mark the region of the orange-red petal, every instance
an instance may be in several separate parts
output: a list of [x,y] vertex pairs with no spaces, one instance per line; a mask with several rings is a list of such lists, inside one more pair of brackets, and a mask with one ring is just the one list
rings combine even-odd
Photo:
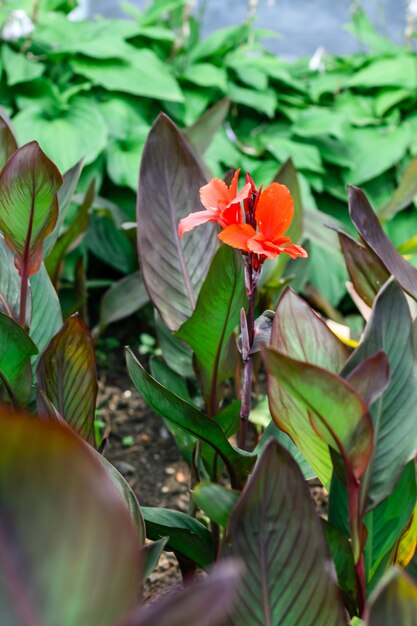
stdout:
[[238,183],[238,179],[240,174],[240,169],[237,169],[234,174],[231,182],[229,186],[229,200],[237,196]]
[[256,233],[252,226],[245,224],[234,224],[236,225],[231,225],[224,229],[218,236],[221,241],[234,248],[236,248],[244,251],[248,251],[248,242]]
[[270,185],[262,192],[257,205],[255,215],[259,232],[263,234],[266,240],[272,242],[277,239],[287,231],[293,219],[294,211],[293,201],[288,188],[284,185],[275,182]]
[[218,215],[212,211],[200,211],[191,213],[180,221],[178,228],[178,233],[181,238],[184,234],[184,233],[192,230],[196,227],[202,224],[209,222],[214,222],[218,221]]
[[224,208],[229,202],[229,190],[226,184],[223,180],[214,177],[209,183],[200,188],[200,201],[207,210],[216,211],[220,208]]
[[294,259],[298,257],[305,258],[309,257],[307,252],[302,246],[294,244],[284,246],[282,252],[283,252],[289,255],[290,257]]

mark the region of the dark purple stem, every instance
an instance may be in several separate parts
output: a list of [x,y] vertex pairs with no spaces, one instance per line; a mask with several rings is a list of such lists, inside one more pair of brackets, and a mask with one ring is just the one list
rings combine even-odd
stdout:
[[[258,273],[254,271],[251,257],[245,257],[245,278],[246,292],[248,300],[248,310],[246,318],[246,327],[245,331],[247,334],[246,342],[250,350],[243,350],[242,353],[244,363],[243,374],[241,400],[239,446],[242,450],[246,448],[246,442],[248,421],[251,409],[251,398],[253,371],[253,356],[250,351],[254,338],[254,332],[256,289],[258,280]],[[242,344],[245,345],[245,338],[242,336]]]

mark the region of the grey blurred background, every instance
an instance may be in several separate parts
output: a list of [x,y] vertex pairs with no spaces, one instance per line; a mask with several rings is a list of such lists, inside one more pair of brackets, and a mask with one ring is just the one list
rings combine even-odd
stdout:
[[[256,25],[267,28],[280,34],[281,38],[268,40],[267,44],[270,49],[282,56],[291,58],[297,56],[312,55],[319,46],[324,46],[329,53],[344,54],[360,50],[360,45],[343,27],[349,20],[354,0],[257,0],[195,0],[195,10],[203,15],[203,34],[205,35],[221,27],[239,24],[244,21],[248,13],[248,4],[256,5]],[[406,20],[407,0],[362,0],[361,4],[381,31],[397,42],[403,42]],[[121,17],[126,16],[121,9],[118,0],[79,0],[82,13],[90,16],[96,14]],[[129,0],[132,5],[143,8],[150,4],[150,0]]]

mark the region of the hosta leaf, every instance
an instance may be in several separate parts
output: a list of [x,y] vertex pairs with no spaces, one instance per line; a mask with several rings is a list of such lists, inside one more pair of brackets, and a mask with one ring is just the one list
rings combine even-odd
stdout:
[[[22,327],[14,320],[9,317],[4,313],[0,313],[0,372],[6,379],[17,399],[23,403],[27,402],[29,398],[32,384],[32,377],[30,365],[30,358],[38,352],[36,346]],[[7,393],[5,391],[4,398],[9,400]],[[2,384],[0,379],[0,388],[4,392]]]
[[224,98],[206,111],[191,127],[185,129],[184,133],[187,139],[199,150],[203,152],[208,148],[213,138],[223,123],[228,113],[230,106],[230,101],[228,98]]
[[369,463],[373,450],[373,428],[372,421],[368,413],[368,408],[361,396],[339,376],[322,368],[305,362],[292,359],[271,349],[265,349],[264,354],[266,361],[269,376],[275,378],[297,402],[302,403],[309,415],[313,428],[328,445],[343,456],[343,459],[349,470],[357,480],[363,475]]
[[217,422],[164,388],[144,370],[131,351],[127,348],[126,355],[127,365],[129,374],[136,388],[152,409],[184,430],[202,441],[206,442],[220,455],[227,467],[236,487],[244,482],[252,469],[257,456],[236,449],[231,445]]
[[232,564],[222,563],[213,570],[211,576],[198,584],[186,587],[175,594],[169,594],[169,597],[154,603],[147,610],[137,609],[117,626],[197,626],[220,626],[235,598],[239,577],[239,569]]
[[68,429],[28,416],[8,415],[3,408],[0,413],[0,609],[1,621],[8,626],[28,626],[36,623],[44,626],[94,624],[112,626],[133,608],[136,601],[139,576],[139,544],[126,507],[103,469],[83,442]]
[[402,626],[417,626],[417,587],[412,580],[406,573],[395,567],[388,572],[369,600],[369,613],[367,622],[368,626],[392,626],[394,623]]
[[408,262],[397,252],[389,239],[384,232],[363,191],[355,187],[350,186],[349,189],[349,209],[352,220],[359,233],[365,242],[379,258],[385,266],[388,271],[392,274],[404,290],[417,300],[417,269]]
[[18,145],[12,128],[10,120],[4,110],[0,108],[0,169],[2,168],[10,156],[18,149]]
[[321,527],[308,491],[298,467],[287,451],[276,443],[272,441],[265,450],[231,515],[228,528],[226,543],[222,552],[243,561],[245,568],[239,588],[239,595],[227,624],[235,626],[262,626],[266,624],[284,626],[299,624],[306,626],[341,626],[347,623],[336,583],[336,578]]
[[[306,302],[289,289],[281,297],[274,320],[271,341],[271,346],[276,350],[293,358],[319,366],[333,372],[338,372],[346,361],[348,354],[347,350],[340,340],[331,332],[327,326],[309,306]],[[308,462],[324,484],[329,484],[332,468],[328,447],[320,438],[312,427],[308,412],[302,403],[294,399],[275,377],[268,372],[268,395],[271,415],[280,428],[289,434]]]
[[193,211],[200,210],[199,189],[205,182],[201,167],[180,132],[166,116],[161,115],[152,128],[145,146],[140,174],[137,212],[138,228],[138,248],[143,277],[151,299],[166,325],[172,330],[176,330],[191,314],[195,307],[197,295],[206,275],[218,243],[213,225],[208,224],[194,230],[180,239],[177,230],[180,219]]
[[375,297],[384,283],[388,280],[390,274],[375,253],[343,232],[341,230],[338,234],[346,265],[352,283],[357,293],[368,306],[372,306]]
[[34,60],[30,61],[22,51],[16,52],[7,45],[2,45],[2,58],[7,78],[7,85],[12,86],[21,83],[32,81],[42,75],[45,70],[45,65],[38,60],[35,62]]
[[95,405],[98,389],[97,385],[94,350],[91,337],[85,324],[76,316],[71,316],[56,336],[52,339],[40,360],[36,372],[38,384],[58,412],[77,433],[95,447],[94,428]]
[[232,334],[239,323],[241,309],[246,305],[246,298],[241,257],[231,248],[227,246],[221,246],[214,258],[206,278],[201,288],[193,314],[177,331],[176,336],[185,341],[193,349],[197,371],[201,381],[203,394],[209,411],[213,416],[217,411],[219,400],[219,386],[224,380],[232,375],[235,369],[237,352],[234,345],[230,346]]
[[390,367],[391,381],[382,398],[371,408],[375,429],[375,452],[369,470],[369,488],[367,509],[373,508],[391,493],[400,476],[405,464],[414,457],[417,451],[417,433],[415,427],[417,404],[417,389],[415,382],[417,375],[417,366],[413,350],[412,340],[411,317],[406,299],[399,286],[394,281],[389,281],[384,286],[375,300],[371,317],[367,325],[362,341],[347,363],[342,373],[346,375],[367,358],[374,355],[377,350],[382,350],[386,353]]
[[57,192],[62,182],[62,177],[54,164],[46,156],[35,142],[31,142],[18,150],[12,155],[0,173],[0,227],[8,244],[15,254],[15,262],[20,274],[26,267],[30,276],[38,271],[42,260],[42,247],[44,239],[53,229],[56,223],[58,214]]
[[153,507],[142,507],[142,513],[145,521],[147,537],[153,540],[157,540],[163,537],[168,537],[166,549],[180,554],[196,563],[199,566],[205,568],[212,564],[214,557],[214,547],[211,534],[207,528],[200,522],[188,515],[178,511],[168,509]]
[[403,53],[391,58],[376,58],[370,62],[367,66],[353,74],[348,81],[349,87],[372,88],[380,88],[383,86],[396,86],[413,90],[417,87],[417,81],[416,77],[413,73],[415,60],[411,54]]

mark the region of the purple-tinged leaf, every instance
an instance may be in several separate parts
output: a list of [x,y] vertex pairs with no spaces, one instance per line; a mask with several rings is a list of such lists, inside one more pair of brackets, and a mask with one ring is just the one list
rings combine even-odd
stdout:
[[96,399],[98,389],[96,375],[95,357],[92,339],[86,326],[78,316],[72,316],[67,320],[62,328],[49,344],[39,361],[36,373],[38,384],[58,412],[73,429],[83,438],[94,447],[95,443],[94,432],[94,422]]
[[390,201],[382,207],[382,208],[378,213],[379,220],[384,221],[390,219],[403,209],[410,205],[417,193],[417,156],[411,162],[405,171],[401,179],[398,187],[394,193]]
[[[20,304],[20,300],[21,280],[14,264],[14,257],[13,253],[6,243],[3,237],[0,234],[0,312],[4,312],[15,320],[19,320]],[[28,294],[28,298],[26,310],[26,323],[29,328],[31,318],[31,305],[30,288]]]
[[150,607],[138,608],[117,626],[221,626],[236,597],[239,578],[239,568],[232,563],[223,563],[215,568],[210,576],[202,582],[188,587],[166,598],[153,603]]
[[100,315],[99,332],[102,332],[109,324],[127,317],[133,314],[150,301],[144,285],[141,273],[138,271],[126,276],[113,284],[103,296],[100,303]]
[[[32,300],[32,307],[33,311],[30,328],[30,336],[38,348],[40,354],[42,354],[52,338],[61,328],[63,323],[61,308],[58,296],[52,284],[44,265],[42,264],[39,271],[31,277],[30,281]],[[33,366],[36,366],[37,358],[33,360]]]
[[389,363],[386,355],[383,351],[379,351],[374,355],[359,363],[349,374],[346,379],[350,384],[361,396],[364,400],[367,406],[371,407],[374,402],[379,398],[386,389],[390,381],[390,374]]
[[342,626],[346,624],[345,613],[336,582],[336,573],[328,552],[322,529],[307,487],[296,463],[285,449],[272,440],[266,448],[231,515],[222,554],[240,559],[245,567],[239,589],[239,594],[227,624],[231,626],[263,626],[267,625],[293,626],[297,624],[305,626]]
[[349,186],[349,209],[352,221],[361,236],[365,242],[379,258],[387,269],[395,278],[404,290],[415,299],[417,299],[417,269],[407,261],[398,253],[385,233],[363,191],[357,187]]
[[[330,330],[324,322],[303,299],[288,288],[280,299],[274,319],[270,345],[279,352],[292,358],[319,366],[333,372],[339,372],[348,357],[347,348]],[[271,415],[278,426],[292,438],[309,464],[325,485],[329,484],[332,472],[332,465],[328,447],[317,434],[311,424],[308,411],[302,403],[293,397],[279,381],[268,372],[268,396]]]
[[61,175],[56,167],[41,150],[36,142],[31,142],[16,151],[7,162],[0,174],[0,229],[3,233],[6,241],[15,254],[15,262],[20,274],[32,275],[38,271],[42,261],[42,248],[44,239],[54,228],[57,220],[58,212],[57,192],[62,183]]
[[179,220],[191,212],[200,210],[199,188],[206,182],[200,165],[181,133],[169,118],[161,114],[152,127],[144,149],[140,173],[137,209],[138,235],[138,250],[143,277],[150,297],[168,328],[175,330],[190,317],[195,307],[198,294],[218,245],[215,226],[207,224],[188,233],[181,239],[178,234]]
[[0,106],[0,169],[4,167],[5,164],[9,158],[18,148],[17,141],[12,128],[10,119],[4,109]]
[[367,626],[417,626],[417,587],[413,580],[403,571],[397,567],[393,567],[385,576],[369,600],[368,616],[366,622]]
[[415,426],[417,418],[417,365],[413,347],[412,326],[410,313],[406,298],[398,285],[391,279],[382,289],[375,300],[371,317],[366,327],[362,341],[350,358],[342,372],[345,377],[366,359],[375,355],[376,351],[383,350],[388,358],[391,380],[381,399],[371,409],[375,430],[375,452],[369,470],[369,486],[367,504],[367,510],[374,508],[392,492],[401,475],[405,464],[417,454],[417,434]]
[[[246,359],[245,354],[249,353],[253,354],[261,351],[262,346],[269,345],[271,340],[272,326],[275,312],[270,310],[266,310],[255,320],[254,327],[254,337],[251,349],[246,346],[245,350],[243,349],[242,342],[242,338],[243,332],[238,338],[238,344],[244,360]],[[243,328],[243,324],[247,323],[245,314],[241,319],[241,329]]]
[[336,374],[311,364],[296,360],[270,349],[265,349],[264,353],[269,377],[275,377],[284,388],[299,402],[303,405],[308,413],[313,428],[326,444],[341,454],[347,468],[357,480],[363,475],[367,468],[373,451],[373,424],[365,402],[352,386]]
[[140,546],[127,509],[110,480],[87,445],[69,429],[29,416],[9,415],[3,407],[0,411],[0,610],[2,624],[9,626],[75,626],[88,625],[113,626],[135,606],[140,577],[139,556]]
[[187,140],[201,152],[205,152],[210,145],[216,134],[221,127],[228,113],[230,106],[230,102],[229,98],[224,98],[208,109],[192,126],[191,126],[183,131]]
[[367,248],[342,231],[338,231],[339,239],[349,275],[356,292],[368,306],[372,306],[375,297],[383,285],[388,279],[391,276],[377,255],[369,248]]

